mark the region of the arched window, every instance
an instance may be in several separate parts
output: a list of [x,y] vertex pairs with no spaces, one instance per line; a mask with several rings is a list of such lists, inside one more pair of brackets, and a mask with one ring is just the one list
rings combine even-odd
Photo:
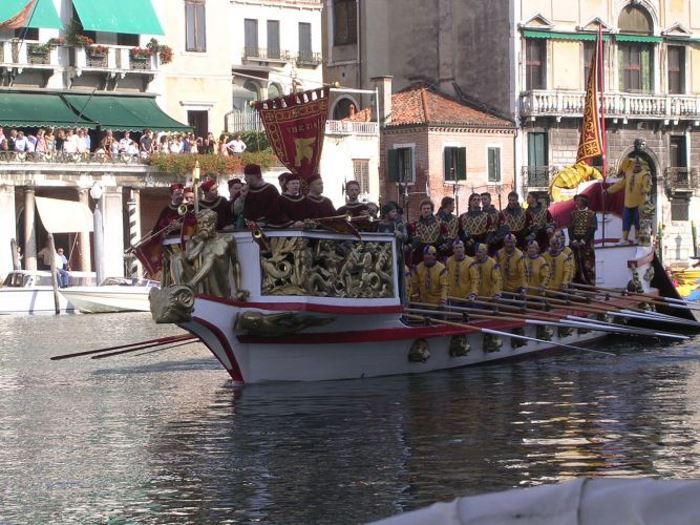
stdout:
[[351,110],[351,105],[356,111],[357,105],[351,98],[345,97],[337,101],[333,113],[333,120],[341,120],[350,116]]
[[244,85],[244,88],[254,94],[254,100],[259,100],[260,96],[260,90],[258,84],[252,81],[246,81]]
[[649,35],[653,34],[653,23],[652,18],[648,11],[642,7],[637,5],[628,5],[622,9],[619,16],[618,25],[621,33],[629,33]]
[[283,92],[282,88],[279,84],[275,83],[271,83],[268,88],[268,97],[271,98],[275,98],[283,96]]

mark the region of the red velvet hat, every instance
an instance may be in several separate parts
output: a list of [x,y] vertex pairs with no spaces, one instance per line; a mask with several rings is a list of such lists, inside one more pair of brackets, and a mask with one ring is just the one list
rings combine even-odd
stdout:
[[295,180],[301,180],[300,176],[297,174],[291,173],[287,173],[286,180],[285,178],[286,182],[287,182]]
[[194,189],[193,188],[188,186],[184,188],[184,194],[192,194],[194,193]]
[[170,185],[170,192],[172,193],[177,190],[180,189],[184,189],[184,185],[180,183],[174,183]]
[[217,184],[216,180],[212,179],[207,179],[200,184],[200,190],[204,192],[210,191],[213,187],[214,188]]

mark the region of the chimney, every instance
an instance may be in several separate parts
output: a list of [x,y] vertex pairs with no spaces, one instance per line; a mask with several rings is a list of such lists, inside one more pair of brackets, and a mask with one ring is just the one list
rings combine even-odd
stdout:
[[378,121],[381,127],[391,122],[392,102],[392,84],[393,76],[387,75],[385,76],[373,77],[371,79],[378,91],[378,99],[377,103],[378,107]]

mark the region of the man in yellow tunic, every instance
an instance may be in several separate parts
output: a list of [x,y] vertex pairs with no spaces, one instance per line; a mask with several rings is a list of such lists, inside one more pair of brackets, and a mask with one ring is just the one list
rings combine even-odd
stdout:
[[644,204],[651,187],[651,180],[648,171],[643,170],[641,161],[638,158],[634,159],[627,159],[621,164],[618,176],[623,177],[605,191],[606,194],[613,194],[624,188],[623,236],[622,244],[630,244],[629,235],[631,226],[635,226],[635,238],[639,233],[640,222],[639,211],[639,207]]
[[527,251],[527,255],[525,259],[525,265],[528,287],[530,289],[529,293],[539,295],[542,288],[548,288],[550,279],[550,267],[544,258],[540,253],[538,242],[533,240],[528,243]]
[[424,250],[423,261],[416,266],[411,275],[410,288],[410,296],[411,300],[420,302],[433,304],[438,306],[446,303],[448,293],[447,270],[443,264],[437,261],[437,249],[433,246],[426,246]]
[[466,256],[465,245],[461,240],[457,240],[452,243],[453,255],[448,258],[447,263],[448,295],[452,297],[465,298],[469,295],[471,289],[470,272],[470,267],[473,262],[473,258]]
[[470,297],[473,298],[477,296],[486,297],[499,297],[502,291],[502,276],[497,262],[492,258],[488,256],[488,245],[485,243],[479,243],[476,248],[476,253],[474,261],[470,268],[471,292]]
[[543,256],[550,269],[550,278],[548,288],[554,290],[564,289],[568,288],[572,280],[574,266],[573,259],[573,255],[570,249],[566,253],[563,247],[563,242],[561,237],[554,234],[550,240],[549,250],[547,250]]
[[501,272],[504,292],[523,293],[527,286],[527,282],[524,261],[524,254],[516,246],[517,239],[514,235],[509,233],[504,237],[504,247],[499,250],[497,254],[497,261]]

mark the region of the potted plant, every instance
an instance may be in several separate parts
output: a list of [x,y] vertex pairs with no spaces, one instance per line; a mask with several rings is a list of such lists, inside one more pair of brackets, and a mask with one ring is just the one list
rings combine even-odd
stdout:
[[135,47],[130,49],[130,56],[132,60],[136,60],[145,61],[149,59],[154,53],[148,48]]
[[89,37],[85,35],[79,34],[78,34],[74,36],[74,44],[78,46],[84,47],[86,48],[95,44],[94,40]]
[[146,44],[146,48],[151,51],[151,55],[158,55],[161,63],[166,64],[171,62],[173,57],[173,49],[169,46],[165,45],[161,45],[157,39],[151,37],[151,40]]
[[96,44],[98,45],[91,45],[85,48],[91,57],[98,58],[102,58],[106,56],[109,48],[107,46]]

